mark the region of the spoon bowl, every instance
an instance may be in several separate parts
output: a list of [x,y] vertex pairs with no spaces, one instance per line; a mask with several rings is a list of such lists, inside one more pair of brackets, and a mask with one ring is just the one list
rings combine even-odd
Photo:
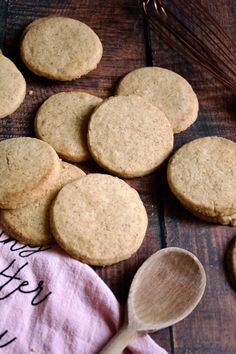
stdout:
[[122,328],[110,341],[99,354],[116,354],[121,353],[131,339],[139,334],[156,331],[160,329],[168,327],[180,321],[189,315],[197,305],[202,297],[205,289],[206,279],[204,268],[196,256],[186,250],[174,247],[170,247],[159,251],[154,254],[146,260],[137,272],[132,282],[128,298],[128,317]]

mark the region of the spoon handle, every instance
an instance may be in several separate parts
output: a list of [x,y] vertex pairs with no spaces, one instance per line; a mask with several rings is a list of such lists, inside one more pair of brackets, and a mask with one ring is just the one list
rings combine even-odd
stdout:
[[110,340],[102,350],[99,354],[118,354],[122,353],[123,349],[125,349],[131,339],[137,335],[137,331],[134,329],[130,327],[125,323],[120,329]]

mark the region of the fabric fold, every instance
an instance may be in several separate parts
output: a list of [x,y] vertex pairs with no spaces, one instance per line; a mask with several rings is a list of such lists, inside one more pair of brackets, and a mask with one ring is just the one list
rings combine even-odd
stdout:
[[[89,266],[71,258],[57,246],[49,247],[43,247],[23,245],[12,239],[0,229],[0,349],[5,354],[17,353],[26,354],[32,353],[45,354],[97,354],[122,323],[123,310],[112,292],[98,275]],[[167,352],[155,343],[148,335],[136,338],[123,353],[128,354],[166,354]]]

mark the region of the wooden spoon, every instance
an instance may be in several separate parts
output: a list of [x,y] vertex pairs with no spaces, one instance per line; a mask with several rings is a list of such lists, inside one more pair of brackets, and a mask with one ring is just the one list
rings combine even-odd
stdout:
[[119,331],[107,344],[100,354],[120,354],[132,338],[138,335],[159,330],[170,326],[180,321],[190,314],[197,305],[204,293],[206,282],[206,278],[203,266],[197,258],[191,253],[186,250],[174,247],[170,247],[157,252],[147,259],[137,272],[132,282],[127,303],[128,309],[128,316],[127,320]]

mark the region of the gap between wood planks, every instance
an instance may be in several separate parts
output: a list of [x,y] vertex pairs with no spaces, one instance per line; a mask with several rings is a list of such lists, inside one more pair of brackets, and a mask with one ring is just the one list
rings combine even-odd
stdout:
[[[163,190],[160,185],[161,185],[162,181],[162,167],[160,172],[159,170],[160,177],[159,175],[158,178],[158,190],[160,194],[160,200],[161,202],[158,207],[159,211],[160,229],[160,236],[161,248],[166,248],[167,246],[167,242],[165,226],[164,213],[164,209]],[[146,65],[149,66],[153,66],[153,58],[151,40],[149,28],[148,21],[143,13],[144,33],[145,45],[146,61]],[[172,327],[169,327],[168,332],[169,330],[170,346],[171,354],[174,354],[174,342],[173,331]]]

